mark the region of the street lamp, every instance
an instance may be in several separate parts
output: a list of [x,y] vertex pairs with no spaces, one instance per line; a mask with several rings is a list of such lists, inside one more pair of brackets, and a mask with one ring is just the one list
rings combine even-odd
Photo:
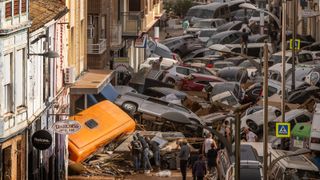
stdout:
[[27,55],[32,56],[41,56],[49,58],[57,58],[61,56],[56,52],[54,51],[47,51],[49,52],[41,53],[30,53]]
[[293,152],[288,152],[288,154],[283,155],[275,159],[271,162],[269,166],[270,168],[268,170],[268,176],[272,175],[271,174],[271,170],[274,165],[279,161],[282,159],[289,157],[297,156],[305,154],[311,153],[311,150],[303,148],[304,149],[299,149]]

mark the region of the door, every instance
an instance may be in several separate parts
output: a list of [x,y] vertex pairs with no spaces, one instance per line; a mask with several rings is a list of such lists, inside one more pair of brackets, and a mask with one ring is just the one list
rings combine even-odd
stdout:
[[21,134],[3,143],[1,149],[2,168],[1,179],[4,180],[13,180],[11,179],[20,180],[25,179],[25,155],[24,157],[25,151],[25,141]]

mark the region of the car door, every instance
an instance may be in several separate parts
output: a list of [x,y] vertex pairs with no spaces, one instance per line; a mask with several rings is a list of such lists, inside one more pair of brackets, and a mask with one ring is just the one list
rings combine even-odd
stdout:
[[176,80],[178,80],[178,81],[186,77],[192,73],[196,73],[196,71],[192,69],[184,67],[176,67]]

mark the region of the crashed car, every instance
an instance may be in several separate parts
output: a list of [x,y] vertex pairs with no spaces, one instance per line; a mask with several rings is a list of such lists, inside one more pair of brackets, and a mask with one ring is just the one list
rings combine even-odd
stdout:
[[241,67],[227,67],[219,70],[218,75],[219,77],[224,79],[228,81],[232,81],[237,82],[246,83],[248,79],[248,73],[246,69]]
[[232,93],[237,99],[240,103],[243,100],[245,92],[244,91],[241,87],[239,83],[237,82],[210,82],[208,86],[205,87],[205,91],[209,94],[210,100],[211,98],[211,97],[227,91],[233,92]]
[[[252,131],[257,134],[261,133],[263,126],[264,122],[263,121],[263,107],[261,106],[255,106],[247,109],[244,115],[241,119],[241,128],[249,127],[251,130]],[[268,122],[273,120],[282,115],[280,109],[277,108],[272,106],[268,106]]]
[[[294,124],[301,123],[310,122],[312,120],[313,114],[308,111],[305,109],[294,109],[290,111],[285,113],[285,122],[289,122],[291,124],[290,128],[293,129],[293,127],[296,125]],[[279,117],[273,120],[269,123],[269,127],[273,128],[274,127],[276,122],[281,122],[281,117]]]
[[161,98],[169,95],[172,94],[174,95],[181,100],[184,100],[186,98],[187,94],[183,92],[172,88],[162,87],[150,87],[145,90],[143,94],[147,95],[148,96],[159,98]]
[[186,77],[187,78],[182,79],[181,86],[181,90],[188,91],[202,91],[204,87],[206,87],[209,83],[210,82],[225,82],[225,80],[216,76],[203,74],[195,73],[193,73]]

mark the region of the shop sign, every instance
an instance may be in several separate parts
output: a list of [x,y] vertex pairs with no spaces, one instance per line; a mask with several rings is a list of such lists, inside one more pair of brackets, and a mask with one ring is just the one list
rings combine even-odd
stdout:
[[72,120],[61,120],[63,121],[58,121],[53,124],[52,128],[55,133],[62,134],[72,134],[78,132],[81,128],[81,124],[79,122]]
[[32,136],[32,144],[35,148],[39,150],[43,150],[47,149],[51,146],[52,142],[52,137],[50,133],[48,131],[44,130],[38,130],[40,131],[36,131]]

